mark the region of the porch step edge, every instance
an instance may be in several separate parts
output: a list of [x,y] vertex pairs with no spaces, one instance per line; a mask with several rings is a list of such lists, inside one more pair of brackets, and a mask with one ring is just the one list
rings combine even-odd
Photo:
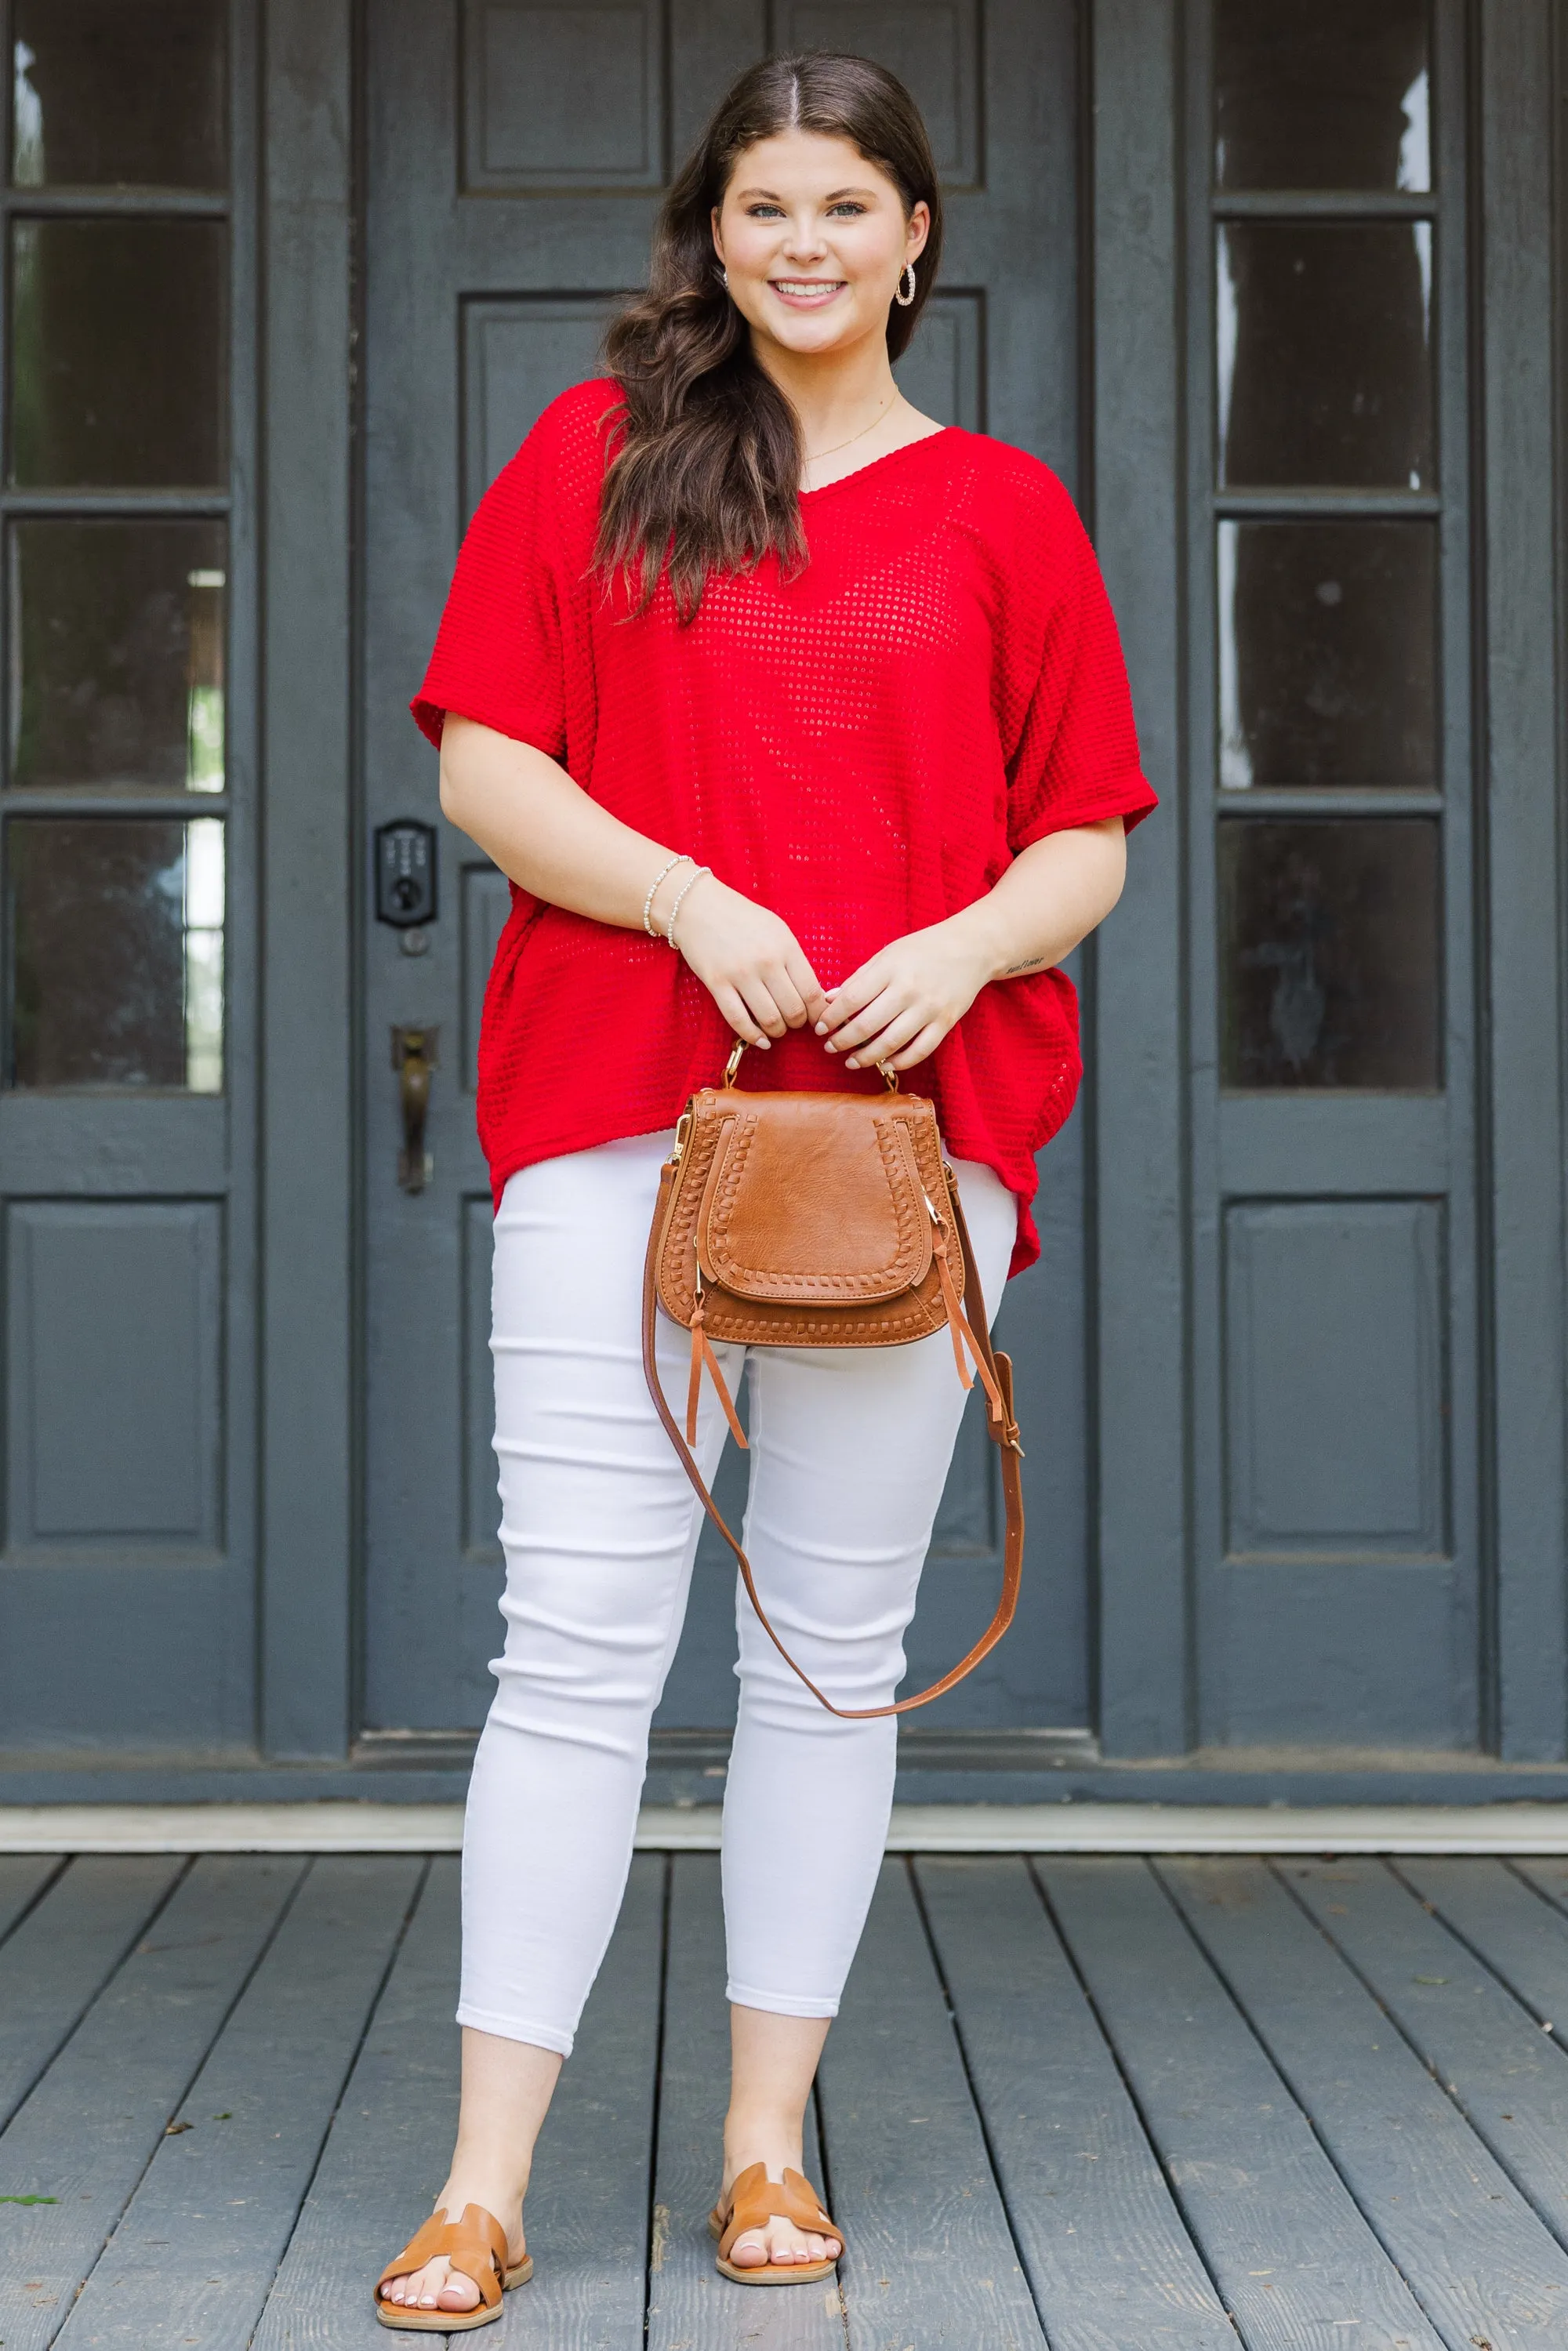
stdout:
[[[1568,1802],[1533,1802],[1440,1805],[1227,1806],[1088,1802],[1009,1804],[909,1804],[894,1806],[887,1845],[889,1852],[1568,1854]],[[461,1848],[463,1805],[330,1800],[236,1803],[0,1806],[0,1853],[452,1852]],[[720,1808],[708,1804],[644,1806],[635,1843],[643,1850],[713,1851],[719,1845]]]

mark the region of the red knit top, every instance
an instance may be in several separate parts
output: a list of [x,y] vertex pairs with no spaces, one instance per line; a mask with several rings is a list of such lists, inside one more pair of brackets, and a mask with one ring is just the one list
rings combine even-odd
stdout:
[[[810,562],[788,581],[771,558],[748,575],[710,577],[696,619],[678,626],[666,582],[642,617],[590,571],[614,383],[579,385],[551,404],[483,498],[466,535],[414,717],[434,743],[449,710],[542,749],[627,825],[690,855],[789,923],[827,990],[892,939],[942,920],[985,894],[1020,849],[1051,831],[1120,813],[1130,826],[1156,804],[1142,775],[1120,643],[1092,549],[1065,489],[1046,465],[1002,443],[951,427],[800,497]],[[706,989],[665,942],[542,903],[516,885],[486,996],[479,1050],[478,1124],[497,1200],[509,1175],[538,1159],[674,1125],[691,1091],[720,1075],[732,1038]],[[934,1099],[948,1154],[994,1167],[1020,1203],[1013,1273],[1036,1259],[1034,1155],[1067,1118],[1081,1076],[1075,989],[1063,971],[989,983],[933,1055],[900,1078]],[[808,1027],[747,1058],[743,1086],[878,1090],[876,1071],[848,1071]]]

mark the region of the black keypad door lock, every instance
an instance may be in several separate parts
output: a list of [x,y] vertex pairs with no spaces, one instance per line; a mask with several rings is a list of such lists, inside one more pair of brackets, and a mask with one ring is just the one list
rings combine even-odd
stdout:
[[376,918],[401,931],[428,925],[437,917],[435,827],[419,820],[407,820],[383,824],[374,831]]

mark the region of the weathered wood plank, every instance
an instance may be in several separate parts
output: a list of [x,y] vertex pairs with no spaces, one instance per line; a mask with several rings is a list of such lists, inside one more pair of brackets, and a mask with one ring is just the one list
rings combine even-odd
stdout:
[[915,1867],[1009,2212],[1051,2351],[1234,2351],[1236,2337],[1186,2230],[1107,2045],[1020,1859],[925,1857]]
[[6,1937],[53,1875],[62,1868],[61,1857],[57,1855],[0,1855],[0,1940]]
[[988,2155],[956,2041],[904,1864],[885,1862],[839,2019],[831,2034],[819,2080],[835,2216],[845,2229],[846,2252],[841,2270],[852,2345],[879,2351],[983,2344],[991,2351],[1040,2351],[1045,2342]]
[[1165,1861],[1155,1865],[1315,2128],[1357,2202],[1433,2320],[1458,2351],[1482,2341],[1547,2351],[1568,2341],[1568,2258],[1361,1983],[1260,1859],[1227,1858]]
[[434,1860],[350,2075],[255,2336],[256,2351],[305,2345],[382,2351],[389,2338],[373,2314],[374,2278],[430,2210],[445,2173],[455,2128],[459,2083],[459,2034],[455,2022],[459,1956],[459,1860],[455,1856]]
[[186,1865],[181,1858],[162,1856],[88,1856],[74,1862],[0,1949],[0,2127],[9,2120]]
[[179,2108],[175,2135],[165,2137],[57,2339],[69,2351],[172,2351],[196,2344],[204,2351],[245,2351],[281,2259],[338,2099],[423,1872],[417,1856],[325,1856],[314,1862],[283,1923]]
[[1470,2124],[1559,2237],[1568,2233],[1568,2060],[1554,2040],[1531,2020],[1482,1964],[1380,1863],[1343,1858],[1333,1863],[1291,1862],[1282,1875],[1360,1972],[1458,2104]]
[[1482,1857],[1414,1856],[1398,1861],[1396,1874],[1499,1975],[1541,2022],[1568,2034],[1568,1918],[1499,1860]]
[[0,2138],[0,2175],[6,2193],[35,2192],[57,2199],[49,2205],[0,2207],[0,2338],[7,2351],[44,2351],[68,2316],[72,2298],[97,2260],[303,1871],[296,1855],[209,1856],[199,1859],[91,2007]]
[[652,2141],[656,2087],[665,1863],[662,1855],[634,1857],[624,1904],[539,2140],[526,2210],[527,2237],[536,2262],[535,2279],[513,2298],[508,2339],[513,2345],[549,2346],[549,2351],[619,2351],[642,2344],[648,2244]]
[[1568,1855],[1512,1858],[1507,1865],[1557,1907],[1568,1915]]
[[[698,2344],[706,2351],[843,2351],[844,2331],[839,2288],[831,2278],[814,2286],[770,2289],[742,2287],[719,2274],[706,2220],[719,2186],[729,2076],[729,2022],[718,1859],[704,1854],[673,1857],[648,2320],[648,2351],[677,2351]],[[805,2159],[808,2174],[826,2195],[813,2116],[809,2116]]]
[[[256,2351],[308,2345],[344,2351],[383,2351],[389,2337],[373,2314],[372,2284],[382,2267],[430,2210],[449,2161],[458,2112],[460,2036],[455,2019],[460,1963],[459,1861],[444,1856],[434,1861],[347,2087],[255,2338]],[[645,2249],[647,2147],[653,2098],[649,2011],[656,2002],[658,1860],[637,1861],[628,1898],[546,2130],[525,2220],[537,2277],[509,2298],[504,2326],[510,2343],[549,2345],[550,2351],[615,2351],[640,2337]],[[643,2074],[619,2083],[615,2068],[623,2059]]]
[[1440,2341],[1374,2236],[1292,2097],[1143,1861],[1119,1858],[1044,1862],[1036,1870],[1176,2192],[1185,2220],[1250,2351],[1298,2351],[1354,2341],[1359,2351],[1437,2351]]

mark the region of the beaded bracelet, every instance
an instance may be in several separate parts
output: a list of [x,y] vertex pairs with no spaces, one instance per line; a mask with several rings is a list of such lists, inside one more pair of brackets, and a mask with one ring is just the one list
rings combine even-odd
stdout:
[[684,897],[697,879],[711,872],[712,869],[706,866],[697,866],[691,876],[687,877],[677,894],[672,907],[665,934],[667,943],[673,949],[676,947],[675,934],[675,923]]
[[646,895],[643,914],[643,928],[651,938],[658,935],[652,920],[652,908],[656,891],[667,874],[681,862],[690,862],[688,853],[678,853],[671,858],[657,874]]

